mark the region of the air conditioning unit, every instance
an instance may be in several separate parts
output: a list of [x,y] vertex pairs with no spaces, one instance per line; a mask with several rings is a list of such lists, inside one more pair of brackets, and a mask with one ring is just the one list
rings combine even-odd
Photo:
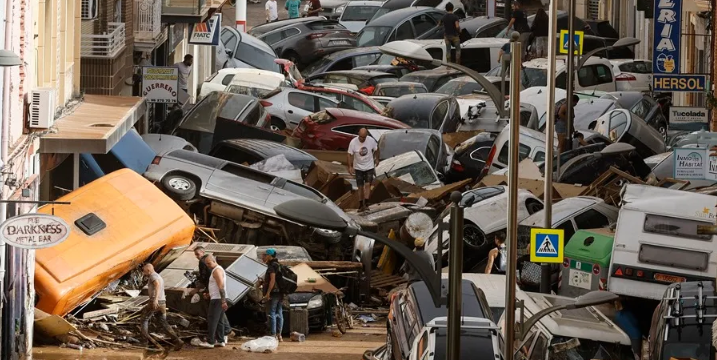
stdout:
[[54,123],[56,103],[56,93],[54,88],[39,88],[32,90],[31,95],[30,115],[29,124],[29,128],[42,129],[50,128]]
[[81,0],[81,20],[89,20],[97,18],[98,14],[98,4],[97,0]]

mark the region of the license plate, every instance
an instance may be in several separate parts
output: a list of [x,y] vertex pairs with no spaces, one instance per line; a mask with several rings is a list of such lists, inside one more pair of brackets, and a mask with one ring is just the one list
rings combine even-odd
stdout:
[[676,276],[661,274],[655,274],[653,279],[660,281],[670,283],[677,283],[684,282],[687,280],[683,277],[680,277]]
[[349,46],[350,44],[350,42],[345,40],[338,40],[336,41],[330,41],[330,46]]
[[587,272],[582,271],[580,270],[570,269],[569,274],[569,285],[572,286],[582,288],[587,290],[591,290],[592,274]]

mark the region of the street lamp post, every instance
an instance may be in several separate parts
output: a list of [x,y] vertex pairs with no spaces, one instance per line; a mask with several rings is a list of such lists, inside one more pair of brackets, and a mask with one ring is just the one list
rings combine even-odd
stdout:
[[501,118],[505,118],[508,116],[504,104],[505,98],[497,87],[482,75],[475,71],[462,65],[435,59],[420,45],[409,41],[393,41],[379,47],[379,50],[383,53],[393,56],[425,63],[429,63],[435,66],[445,66],[462,72],[474,80],[483,87],[484,90],[495,104]]
[[[456,191],[451,194],[452,206],[450,212],[450,247],[448,308],[447,341],[447,355],[446,359],[458,359],[460,356],[461,336],[460,338],[461,324],[460,318],[462,313],[462,292],[461,288],[462,272],[463,250],[463,209],[459,204],[462,197],[460,192]],[[443,257],[439,251],[438,257]],[[438,268],[438,272],[442,271]],[[439,250],[441,246],[439,243]]]

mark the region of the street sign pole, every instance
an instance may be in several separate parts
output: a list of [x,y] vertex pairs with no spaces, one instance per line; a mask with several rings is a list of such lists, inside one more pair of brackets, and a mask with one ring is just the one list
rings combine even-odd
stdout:
[[[506,284],[505,323],[506,328],[505,335],[505,348],[503,352],[505,360],[513,360],[514,356],[515,325],[516,291],[517,247],[518,209],[518,179],[520,112],[520,74],[522,69],[521,65],[521,44],[518,40],[520,35],[516,32],[512,32],[511,38],[510,95],[511,120],[510,125],[509,149],[508,196],[507,237],[508,262],[506,274]],[[458,359],[450,357],[446,359]]]
[[[552,205],[553,161],[555,154],[554,150],[555,118],[555,92],[556,84],[555,67],[557,45],[557,41],[555,35],[557,32],[557,4],[558,0],[550,0],[549,11],[549,34],[553,35],[548,37],[548,74],[554,75],[547,78],[547,90],[546,153],[545,168],[550,170],[545,171],[544,192],[544,227],[548,228],[552,228]],[[540,291],[543,293],[549,293],[550,285],[550,268],[548,264],[541,264],[541,274]],[[558,157],[558,170],[560,165]]]
[[569,0],[568,13],[569,24],[568,35],[568,51],[567,72],[568,76],[567,81],[566,97],[567,111],[567,133],[566,138],[565,151],[572,149],[573,117],[574,110],[572,103],[572,99],[574,88],[574,77],[575,45],[575,26],[575,4],[576,0]]

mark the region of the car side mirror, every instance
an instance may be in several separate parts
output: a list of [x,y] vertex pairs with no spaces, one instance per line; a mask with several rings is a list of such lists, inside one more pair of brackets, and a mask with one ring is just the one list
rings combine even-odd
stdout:
[[224,50],[226,55],[230,57],[233,55],[233,51],[229,49],[226,49]]

